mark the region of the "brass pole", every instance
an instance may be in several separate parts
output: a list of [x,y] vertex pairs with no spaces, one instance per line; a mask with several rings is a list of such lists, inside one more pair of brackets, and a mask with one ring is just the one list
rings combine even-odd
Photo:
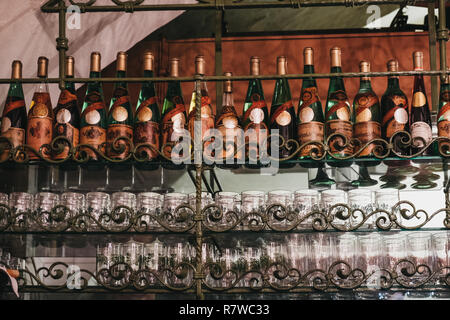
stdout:
[[59,86],[62,91],[65,86],[65,68],[66,52],[68,49],[68,40],[66,37],[66,9],[65,5],[64,0],[60,0],[58,3],[59,17],[59,37],[56,39],[57,45],[56,47],[59,52]]
[[[223,75],[222,66],[222,30],[224,10],[216,10],[216,19],[215,42],[215,75]],[[220,114],[222,109],[222,92],[223,86],[222,82],[216,82],[216,114]]]
[[[446,27],[446,15],[445,0],[439,0],[439,23],[438,36],[437,38],[439,42],[440,52],[440,70],[445,72],[447,68],[446,63],[446,42],[448,41],[449,37],[449,31]],[[445,80],[445,76],[443,72],[441,75],[441,82]]]
[[[429,30],[428,34],[429,42],[430,66],[430,70],[437,70],[437,53],[436,38],[437,38],[436,34],[435,13],[435,3],[431,1],[428,5],[428,26]],[[437,112],[438,108],[439,95],[438,88],[437,76],[432,76],[431,79],[432,106],[432,110]]]

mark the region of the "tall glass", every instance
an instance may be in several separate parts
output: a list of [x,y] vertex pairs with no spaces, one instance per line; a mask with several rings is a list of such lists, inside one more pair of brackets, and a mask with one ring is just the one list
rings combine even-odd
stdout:
[[[407,243],[408,259],[415,264],[416,268],[421,265],[427,266],[428,268],[419,267],[412,277],[410,277],[411,282],[415,285],[425,282],[428,276],[432,275],[433,269],[433,259],[432,240],[431,233],[427,232],[412,232],[407,235]],[[422,293],[412,291],[414,292],[408,292],[408,296],[413,297],[428,297],[430,293]],[[410,271],[416,271],[415,269]],[[423,274],[419,273],[423,272]]]
[[[401,270],[404,266],[404,264],[398,263],[402,260],[407,258],[407,239],[405,233],[395,233],[383,236],[382,243],[382,249],[383,255],[382,264],[382,268],[390,271],[400,275],[401,274]],[[395,292],[386,291],[386,292],[381,293],[380,297],[382,300],[395,298],[396,295]]]
[[[298,211],[299,215],[299,219],[303,219],[307,215],[314,211],[319,211],[319,191],[310,189],[306,189],[304,190],[299,190],[295,191],[294,196],[294,208]],[[312,223],[314,215],[309,217],[304,220],[298,225],[298,229],[312,229]]]
[[163,204],[163,196],[157,193],[151,192],[146,192],[137,194],[137,207],[136,205],[137,213],[137,220],[135,226],[136,228],[140,228],[141,223],[145,223],[148,230],[162,230],[162,228],[154,217],[159,217],[161,213]]
[[358,235],[358,254],[356,263],[356,267],[362,270],[366,276],[372,274],[366,282],[368,292],[357,292],[356,297],[360,299],[367,299],[374,300],[379,298],[377,291],[380,287],[380,267],[382,263],[382,245],[381,236],[376,233],[372,233],[365,235]]
[[[361,273],[352,273],[352,270],[356,269],[357,238],[355,234],[348,233],[344,233],[339,235],[336,240],[337,242],[337,259],[333,262],[337,261],[341,261],[347,264],[345,265],[341,264],[337,266],[343,272],[346,277],[340,277],[338,274],[336,280],[343,286],[346,287],[350,287],[356,283],[359,282],[362,277]],[[344,290],[334,295],[334,298],[338,300],[344,300],[353,299],[354,296],[352,291]],[[338,269],[333,268],[332,274],[336,274]]]
[[432,244],[434,260],[434,271],[441,270],[438,274],[436,281],[438,285],[445,285],[445,278],[450,272],[450,233],[447,231],[443,232],[440,232],[432,234]]
[[109,194],[101,192],[90,192],[86,194],[87,209],[90,216],[91,217],[98,221],[96,222],[90,218],[87,222],[89,225],[89,230],[95,231],[102,230],[101,226],[105,227],[109,224],[109,219],[106,215],[110,214],[111,203]]
[[[374,207],[372,197],[372,192],[367,189],[356,189],[348,191],[348,203],[352,210],[358,209],[363,211],[364,215],[367,216],[374,211]],[[360,223],[363,219],[363,215],[358,211],[350,218],[350,225],[354,226]],[[359,229],[365,228],[370,229],[374,229],[374,216],[372,215],[365,221]]]

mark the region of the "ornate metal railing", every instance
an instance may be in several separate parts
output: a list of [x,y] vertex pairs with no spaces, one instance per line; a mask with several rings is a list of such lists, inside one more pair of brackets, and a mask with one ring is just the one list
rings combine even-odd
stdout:
[[[233,264],[232,269],[226,269],[223,262],[219,263],[210,262],[205,264],[203,269],[202,284],[203,289],[212,292],[226,293],[231,292],[295,292],[302,289],[308,289],[312,292],[325,292],[337,289],[349,290],[360,289],[378,290],[382,291],[403,288],[409,289],[424,288],[443,288],[448,289],[450,285],[450,266],[436,267],[423,264],[418,264],[412,259],[404,259],[393,262],[387,267],[371,266],[369,271],[351,265],[345,261],[335,261],[326,269],[313,269],[305,271],[291,267],[288,263],[281,261],[272,261],[267,257],[258,262],[252,261],[251,265],[239,264]],[[189,262],[182,262],[170,267],[163,267],[158,270],[148,268],[134,269],[128,264],[124,262],[117,262],[107,267],[102,267],[96,272],[83,269],[72,270],[69,264],[61,262],[56,262],[48,267],[42,267],[33,272],[27,269],[19,270],[18,283],[20,292],[27,292],[27,288],[34,288],[38,286],[41,291],[56,292],[64,291],[81,292],[85,291],[128,292],[189,292],[193,289],[196,270],[195,266]]]
[[[352,208],[346,204],[336,204],[326,209],[312,208],[304,210],[297,208],[288,208],[281,204],[272,204],[263,209],[255,209],[249,212],[234,210],[224,211],[221,207],[215,204],[206,205],[203,209],[201,222],[203,230],[215,233],[241,230],[255,232],[270,230],[277,232],[288,232],[297,230],[308,231],[324,231],[328,230],[349,231],[368,229],[383,231],[395,229],[412,230],[422,228],[439,214],[444,216],[442,226],[450,230],[450,208],[440,209],[430,214],[424,210],[418,209],[410,201],[401,201],[390,208],[367,211],[357,208]],[[152,232],[194,233],[196,224],[195,209],[188,204],[180,205],[172,211],[162,211],[158,208],[153,212],[135,210],[125,206],[118,206],[109,211],[105,209],[100,212],[91,209],[74,211],[63,205],[59,205],[50,210],[19,211],[4,204],[0,204],[0,232],[7,233],[38,233],[42,232],[55,233],[73,232],[78,233],[96,233],[100,232],[113,233],[147,233]]]

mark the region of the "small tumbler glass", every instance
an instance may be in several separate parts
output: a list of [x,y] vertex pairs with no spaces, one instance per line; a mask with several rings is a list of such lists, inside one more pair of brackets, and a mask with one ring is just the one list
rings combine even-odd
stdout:
[[101,192],[91,192],[86,195],[87,208],[89,215],[93,218],[97,220],[97,222],[92,221],[94,220],[89,219],[89,230],[97,231],[102,229],[100,226],[107,227],[110,219],[106,216],[110,214],[110,209],[111,203],[109,194]]

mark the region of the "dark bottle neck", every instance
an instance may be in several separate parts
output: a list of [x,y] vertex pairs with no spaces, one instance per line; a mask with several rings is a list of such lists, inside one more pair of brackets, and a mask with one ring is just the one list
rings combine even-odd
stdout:
[[[126,82],[121,81],[117,81],[115,85],[115,88],[122,88],[127,89],[128,86]],[[116,76],[118,78],[126,78],[126,71],[117,71]]]
[[363,92],[372,91],[372,88],[370,79],[363,79],[363,77],[360,81],[360,86],[359,91],[365,91]]
[[[70,82],[66,81],[65,84],[65,89],[73,93],[74,91],[75,93],[75,84],[74,82]],[[72,79],[75,77],[73,76],[67,76],[68,79]]]
[[388,80],[388,89],[399,89],[399,78],[397,77],[389,77]]

